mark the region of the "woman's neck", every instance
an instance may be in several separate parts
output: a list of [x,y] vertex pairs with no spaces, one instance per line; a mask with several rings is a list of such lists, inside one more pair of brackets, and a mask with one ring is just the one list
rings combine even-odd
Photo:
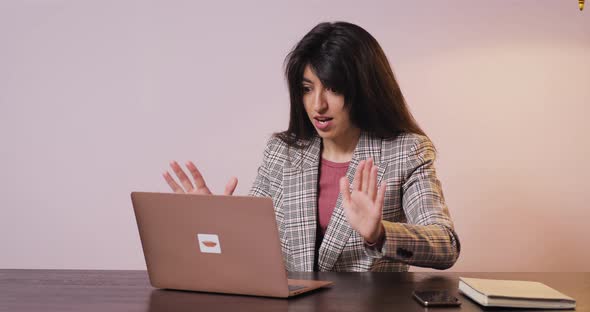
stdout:
[[322,158],[334,162],[339,162],[341,163],[350,161],[351,159],[360,137],[360,129],[357,128],[342,136],[337,138],[331,139],[322,139]]

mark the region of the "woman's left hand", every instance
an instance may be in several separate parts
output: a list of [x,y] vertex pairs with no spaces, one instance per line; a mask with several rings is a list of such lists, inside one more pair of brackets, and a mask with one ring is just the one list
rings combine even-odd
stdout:
[[384,234],[381,222],[384,197],[386,189],[386,183],[382,183],[381,187],[377,188],[377,168],[373,163],[373,159],[367,159],[360,162],[357,168],[353,182],[352,192],[349,192],[349,183],[346,177],[340,178],[340,191],[343,195],[343,205],[345,214],[350,225],[355,230],[361,235],[366,242],[371,243],[376,243]]

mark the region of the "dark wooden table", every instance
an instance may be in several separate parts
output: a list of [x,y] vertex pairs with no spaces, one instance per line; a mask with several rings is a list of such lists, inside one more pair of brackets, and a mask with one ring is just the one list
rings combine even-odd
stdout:
[[[145,271],[58,270],[0,270],[0,311],[189,311],[359,311],[386,311],[390,312],[423,311],[486,311],[457,292],[458,276],[540,281],[576,299],[577,303],[576,311],[590,311],[590,273],[450,273],[444,272],[422,273],[302,273],[290,274],[291,278],[311,278],[335,281],[333,288],[321,290],[290,299],[278,299],[153,289],[150,285]],[[454,293],[463,303],[460,308],[423,308],[410,296],[414,289],[446,289]],[[509,311],[506,309],[487,309],[495,311]]]

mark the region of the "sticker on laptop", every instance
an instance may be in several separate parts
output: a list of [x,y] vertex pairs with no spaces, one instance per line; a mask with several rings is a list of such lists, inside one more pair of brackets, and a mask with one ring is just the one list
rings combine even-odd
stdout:
[[200,251],[203,253],[214,253],[221,254],[221,251],[219,239],[218,235],[212,234],[197,234],[197,237],[199,244]]

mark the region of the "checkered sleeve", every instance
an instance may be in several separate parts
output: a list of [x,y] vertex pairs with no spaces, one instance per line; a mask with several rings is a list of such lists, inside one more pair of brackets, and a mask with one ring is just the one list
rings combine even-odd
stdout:
[[445,202],[440,182],[436,176],[434,165],[435,155],[434,147],[428,138],[421,136],[413,145],[408,154],[405,164],[405,181],[402,186],[402,205],[408,223],[382,221],[385,229],[385,241],[381,250],[374,248],[366,247],[366,253],[370,256],[376,258],[386,257],[392,260],[415,266],[430,267],[437,269],[446,269],[451,267],[457,260],[460,250],[460,244],[457,236]]
[[263,155],[263,160],[257,171],[257,175],[249,192],[249,196],[266,197],[271,197],[270,182],[270,164],[269,164],[272,147],[274,143],[275,138],[271,137],[267,143]]

